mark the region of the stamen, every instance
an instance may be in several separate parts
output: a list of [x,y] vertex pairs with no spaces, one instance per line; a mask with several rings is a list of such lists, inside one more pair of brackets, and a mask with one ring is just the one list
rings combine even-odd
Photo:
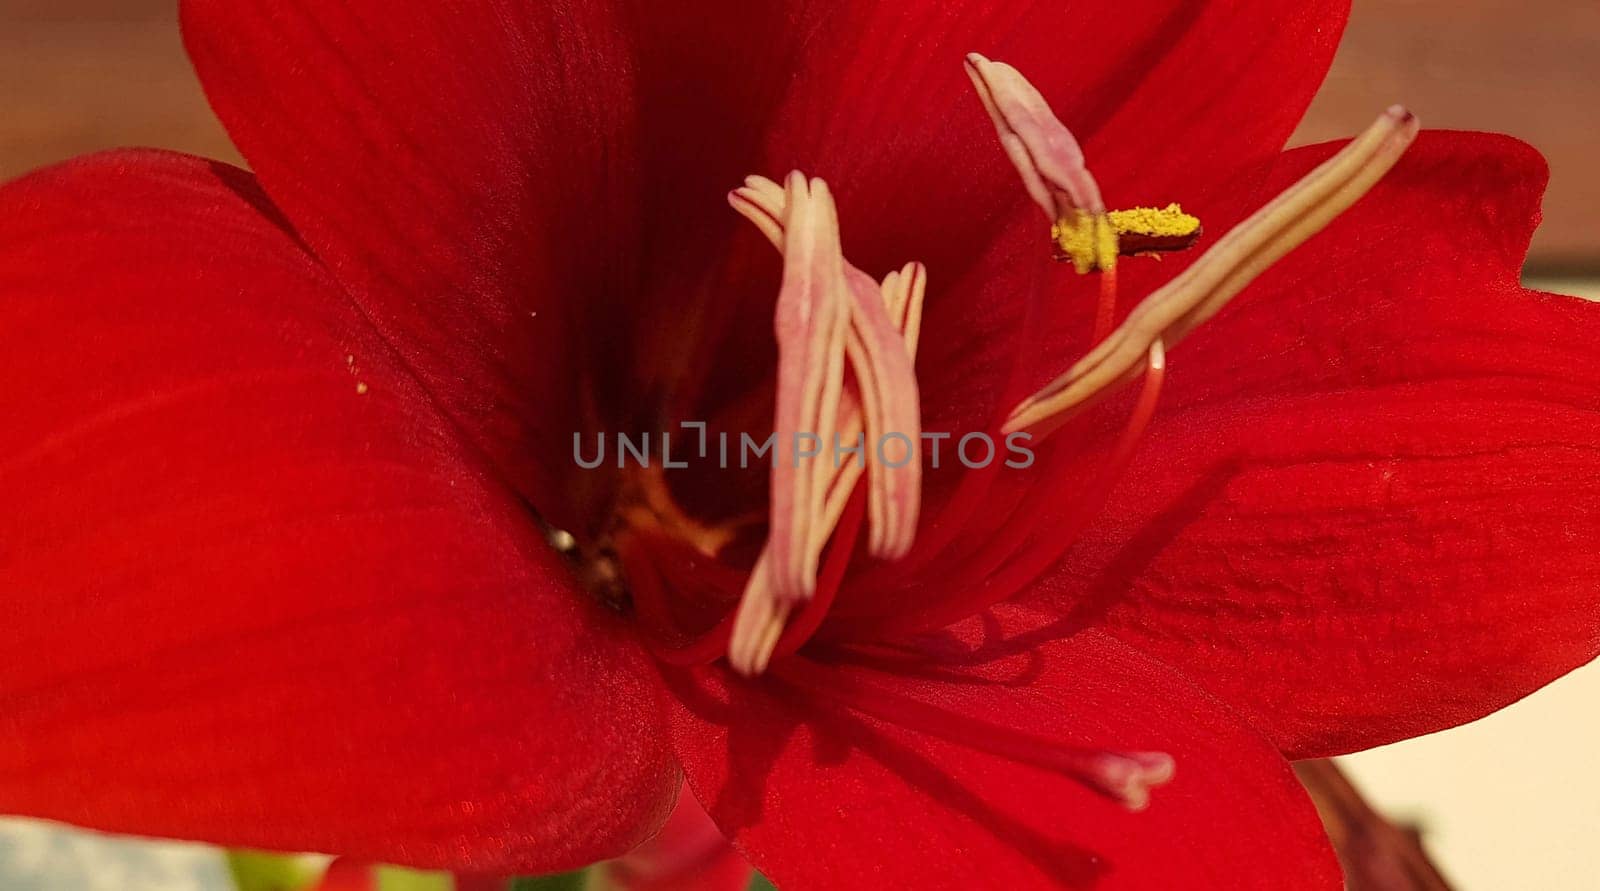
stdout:
[[855,548],[864,513],[864,501],[859,492],[852,497],[842,518],[819,575],[818,592],[783,629],[782,633],[769,649],[763,652],[747,674],[758,674],[765,671],[772,659],[791,655],[799,650],[817,631],[826,617],[841,586]]
[[1072,262],[1076,271],[1081,275],[1097,270],[1113,271],[1120,248],[1117,234],[1107,214],[1093,214],[1080,210],[1072,210],[1052,225],[1051,233],[1057,260]]
[[[839,394],[833,431],[841,445],[865,444],[862,460],[813,461],[824,497],[811,529],[820,544],[834,534],[863,470],[868,475],[869,552],[882,559],[896,559],[909,549],[915,534],[920,503],[920,406],[913,366],[926,282],[925,268],[914,262],[889,275],[881,285],[840,258],[850,299],[845,351],[854,375]],[[811,603],[786,633],[795,600],[780,593],[774,575],[776,524],[751,574],[732,623],[727,649],[730,665],[747,676],[763,672],[775,651],[793,652],[816,630],[844,574],[843,562],[832,572],[835,559],[847,560],[860,516],[852,514],[837,531],[826,578],[817,583],[813,560]],[[732,206],[754,223],[785,256],[785,269],[789,269],[793,193],[762,177],[752,176],[728,197]],[[821,445],[830,451],[835,445],[832,435]],[[780,338],[780,366],[784,345]]]
[[735,613],[726,651],[729,663],[738,673],[749,677],[759,673],[758,666],[764,664],[780,636],[791,609],[790,603],[780,600],[774,595],[770,581],[770,541],[757,559]]
[[901,333],[907,355],[914,362],[919,347],[922,312],[927,279],[925,266],[916,262],[906,264],[901,270],[890,272],[882,284],[882,293],[889,315]]
[[[721,638],[731,667],[740,674],[753,677],[765,671],[773,657],[791,654],[799,649],[820,627],[842,582],[857,540],[864,511],[862,497],[857,493],[850,500],[842,515],[835,514],[829,518],[829,524],[839,522],[819,577],[817,591],[792,623],[789,619],[793,605],[773,597],[767,579],[768,551],[764,549],[754,568],[727,635]],[[703,656],[706,647],[697,645],[692,651]],[[850,478],[859,479],[859,471]]]
[[1028,430],[1040,438],[1063,423],[1087,403],[1138,371],[1152,343],[1160,338],[1169,349],[1193,329],[1216,314],[1226,303],[1274,262],[1318,232],[1373,187],[1396,162],[1415,137],[1418,129],[1416,117],[1398,105],[1389,109],[1356,140],[1229,233],[1183,273],[1141,303],[1114,333],[1065,373],[1015,409],[1002,430],[1007,433]]
[[920,401],[912,363],[899,328],[889,318],[883,288],[867,274],[852,269],[847,275],[853,299],[853,318],[857,319],[846,347],[863,402],[864,437],[856,441],[872,453],[865,458],[869,483],[869,552],[882,559],[896,560],[910,550],[915,535],[921,488],[920,425]]
[[1199,218],[1183,212],[1180,206],[1174,203],[1160,209],[1140,207],[1097,215],[1081,211],[1071,211],[1068,216],[1053,223],[1051,231],[1055,260],[1073,262],[1076,272],[1083,274],[1098,270],[1109,273],[1115,271],[1117,256],[1150,255],[1184,250],[1193,245],[1203,232]]
[[834,701],[864,715],[978,751],[1065,775],[1137,812],[1149,805],[1150,789],[1170,781],[1175,774],[1175,762],[1169,754],[1158,752],[1118,752],[1066,745],[1051,737],[1002,725],[895,693],[882,687],[849,683],[847,678],[825,673],[802,659],[787,661],[773,671],[778,679],[815,696]]
[[[866,591],[881,590],[917,577],[937,562],[951,563],[958,560],[961,550],[956,541],[975,519],[989,515],[987,510],[980,510],[999,471],[1000,462],[989,462],[985,467],[962,474],[955,491],[920,533],[916,549],[898,564],[870,567],[850,578],[851,588]],[[1022,396],[1025,382],[1032,374],[1033,359],[1040,350],[1041,336],[1052,327],[1045,292],[1051,266],[1046,260],[1023,297],[1022,324],[1018,327],[1018,345],[1013,349],[1002,387],[994,395],[990,429],[997,431],[1010,405]]]
[[[783,281],[778,300],[774,326],[779,346],[774,457],[771,474],[769,545],[771,549],[770,582],[775,597],[792,602],[807,599],[813,593],[819,556],[829,530],[819,529],[826,495],[827,475],[816,457],[832,443],[837,427],[839,402],[843,384],[846,334],[849,320],[849,289],[845,278],[836,210],[826,183],[795,172],[788,177]],[[802,439],[808,440],[811,448],[802,448]]]
[[[846,262],[843,267],[850,292],[851,325],[845,347],[858,391],[847,391],[838,426],[839,442],[847,447],[864,441],[866,453],[862,461],[848,460],[843,464],[867,466],[870,497],[868,553],[881,559],[899,559],[910,549],[916,530],[920,505],[921,473],[920,399],[913,364],[926,282],[925,268],[914,263],[885,279],[882,288],[863,272]],[[744,186],[729,195],[730,204],[759,227],[776,248],[784,249],[785,192],[765,177],[750,176]],[[852,475],[843,494],[855,483]]]
[[1091,337],[1091,345],[1097,344],[1105,338],[1114,325],[1118,294],[1118,280],[1115,268],[1103,271],[1100,280],[1100,298],[1098,303],[1093,331]]
[[1086,167],[1082,148],[1068,129],[1061,123],[1039,91],[1011,65],[991,61],[978,53],[969,53],[964,65],[984,106],[993,121],[1003,147],[1019,173],[1028,192],[1052,222],[1069,219],[1075,210],[1098,216],[1106,212],[1098,185]]
[[[1163,342],[1159,339],[1151,345],[1146,357],[1144,385],[1115,449],[1101,470],[1097,484],[1088,496],[1065,505],[1059,505],[1043,514],[1037,533],[1020,553],[1010,558],[1001,571],[987,579],[980,600],[983,608],[1005,600],[1046,571],[1099,513],[1131,462],[1155,412],[1165,377],[1166,361]],[[1059,485],[1041,487],[1046,491],[1060,491]]]

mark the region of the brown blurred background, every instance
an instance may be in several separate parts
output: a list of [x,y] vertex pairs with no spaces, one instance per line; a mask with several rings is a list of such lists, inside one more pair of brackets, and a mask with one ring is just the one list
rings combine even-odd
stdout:
[[1373,109],[1398,100],[1415,109],[1427,127],[1491,130],[1516,135],[1538,147],[1551,162],[1552,180],[1545,202],[1546,220],[1535,238],[1529,269],[1544,273],[1600,273],[1600,54],[1600,3],[1595,0],[1355,0],[1350,23],[1329,78],[1295,139],[1315,142],[1347,134]]
[[[1600,88],[1600,3],[1593,0],[1355,0],[1351,25],[1326,86],[1296,138],[1308,143],[1350,134],[1377,109],[1401,100],[1417,110],[1428,126],[1506,131],[1532,142],[1549,157],[1554,172],[1544,224],[1535,241],[1530,268],[1543,272],[1600,273]],[[116,145],[157,145],[237,161],[237,156],[208,109],[184,56],[175,24],[175,0],[0,0],[0,180],[75,154]]]

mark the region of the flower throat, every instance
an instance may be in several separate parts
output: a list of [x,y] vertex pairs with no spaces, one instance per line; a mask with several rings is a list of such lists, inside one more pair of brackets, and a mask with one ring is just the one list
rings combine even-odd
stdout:
[[[991,432],[1043,441],[1107,396],[1142,378],[1122,433],[1091,483],[1067,503],[1052,494],[1068,490],[1069,461],[1041,467],[1036,483],[996,505],[992,495],[997,463],[965,472],[936,516],[922,517],[922,398],[914,369],[929,271],[912,261],[879,280],[848,262],[843,253],[838,210],[827,182],[793,171],[782,183],[754,175],[729,195],[729,203],[782,254],[783,272],[774,318],[778,360],[768,503],[765,515],[711,527],[678,508],[658,467],[629,474],[604,540],[585,552],[564,532],[551,539],[577,555],[592,589],[607,602],[630,602],[652,634],[658,659],[683,666],[722,660],[744,675],[758,675],[820,635],[832,643],[874,640],[942,627],[1014,596],[1050,568],[1100,511],[1156,411],[1170,350],[1278,259],[1316,233],[1368,191],[1393,166],[1418,131],[1415,117],[1396,105],[1346,147],[1221,238],[1193,263],[1118,319],[1118,260],[1190,248],[1203,236],[1201,221],[1176,204],[1108,211],[1078,143],[1031,84],[1013,67],[971,54],[965,68],[1028,195],[1047,217],[1052,258],[1100,281],[1089,351],[1038,391],[1025,393],[1044,296],[1036,289],[1018,296],[1027,313]],[[707,630],[692,634],[680,627],[676,605],[686,591],[707,589],[715,602],[736,604]],[[808,437],[823,443],[865,441],[886,444],[855,461],[814,461],[798,445]],[[727,562],[727,545],[764,522],[766,536],[753,562]],[[914,604],[891,615],[850,612],[844,605],[876,601]],[[957,592],[951,599],[918,601],[923,589]],[[858,549],[872,560],[855,569]]]

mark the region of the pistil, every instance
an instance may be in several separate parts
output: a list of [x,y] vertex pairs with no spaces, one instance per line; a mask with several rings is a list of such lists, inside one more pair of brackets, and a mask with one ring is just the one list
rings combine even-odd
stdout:
[[893,692],[880,686],[851,681],[838,672],[826,672],[803,659],[794,659],[774,671],[778,679],[822,700],[831,701],[863,715],[974,750],[1064,775],[1136,812],[1148,806],[1151,789],[1170,781],[1175,774],[1175,760],[1167,753],[1147,751],[1114,751],[1068,745],[1053,736],[1012,728]]

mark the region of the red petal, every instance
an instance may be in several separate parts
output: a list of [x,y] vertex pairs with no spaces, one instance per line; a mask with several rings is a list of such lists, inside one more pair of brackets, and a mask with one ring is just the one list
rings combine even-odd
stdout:
[[367,860],[505,873],[572,867],[631,848],[663,818],[678,780],[658,721],[659,693],[641,652],[572,584],[523,508],[486,475],[353,305],[282,229],[248,173],[177,155],[130,152],[96,156],[37,174],[0,190],[0,489],[0,588],[6,599],[0,662],[0,810],[124,831],[198,839],[235,846],[328,851]]
[[631,204],[632,156],[621,135],[635,115],[624,58],[602,4],[355,2],[236,3],[229,0],[184,0],[184,36],[208,95],[237,145],[308,244],[351,292],[451,416],[551,518],[570,526],[559,474],[570,467],[570,440],[580,414],[577,358],[604,338],[605,319],[586,317],[589,297],[633,288],[626,258],[642,223]]
[[322,878],[311,891],[380,891],[375,868],[367,864],[346,858],[339,858],[329,865]]
[[594,867],[603,877],[594,883],[613,891],[744,891],[749,885],[753,871],[749,864],[727,840],[691,792],[686,788],[680,795],[677,806],[658,835],[621,858]]
[[[1182,669],[1247,714],[1295,758],[1350,751],[1459,724],[1501,707],[1596,656],[1600,638],[1600,385],[1589,372],[1600,331],[1600,305],[1523,291],[1515,282],[1544,182],[1544,164],[1529,147],[1484,134],[1426,134],[1378,190],[1250,290],[1171,357],[1168,396],[1137,463],[1103,521],[1057,579],[1056,604]],[[1325,146],[1287,155],[1279,178],[1287,181],[1329,153]]]
[[690,782],[721,827],[780,888],[883,888],[1062,887],[1228,889],[1341,887],[1338,869],[1311,805],[1281,756],[1218,703],[1169,670],[1102,635],[1055,633],[1032,613],[1008,607],[954,629],[952,640],[926,644],[923,663],[874,668],[840,661],[820,669],[842,685],[875,685],[978,719],[1058,737],[1065,746],[1166,750],[1177,758],[1177,779],[1154,790],[1149,810],[1131,813],[1070,779],[850,712],[768,677],[750,682],[712,669],[668,677],[681,702],[675,739]]

